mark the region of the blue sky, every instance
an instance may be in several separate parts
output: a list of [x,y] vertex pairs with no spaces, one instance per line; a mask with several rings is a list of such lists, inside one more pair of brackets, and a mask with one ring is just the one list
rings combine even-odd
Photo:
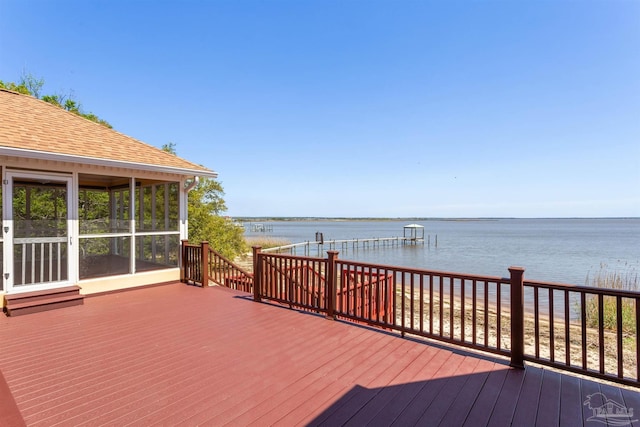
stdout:
[[117,130],[158,147],[173,141],[180,156],[216,170],[225,190],[229,216],[430,217],[571,217],[640,216],[640,1],[354,1],[263,0],[259,1],[69,1],[1,0],[0,5],[0,80],[17,82],[24,71],[45,79],[44,93],[71,92],[84,108],[110,122]]

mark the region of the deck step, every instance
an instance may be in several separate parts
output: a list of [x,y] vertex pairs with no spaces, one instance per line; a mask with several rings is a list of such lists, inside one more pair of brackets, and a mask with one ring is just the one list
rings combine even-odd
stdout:
[[14,316],[34,313],[49,310],[79,305],[83,304],[84,296],[80,294],[80,287],[76,286],[67,286],[62,288],[5,295],[5,311],[8,316]]

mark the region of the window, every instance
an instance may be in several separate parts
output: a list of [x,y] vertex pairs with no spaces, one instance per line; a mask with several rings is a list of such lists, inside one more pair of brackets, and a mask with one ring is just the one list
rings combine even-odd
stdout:
[[179,207],[180,187],[178,182],[169,182],[135,179],[135,190],[131,190],[131,178],[107,177],[80,174],[79,210],[80,252],[79,268],[81,280],[112,275],[131,274],[137,272],[178,267],[179,239]]

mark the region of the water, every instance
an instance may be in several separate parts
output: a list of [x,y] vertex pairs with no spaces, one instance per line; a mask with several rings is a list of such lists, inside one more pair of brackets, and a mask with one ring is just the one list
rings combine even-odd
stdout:
[[[262,223],[272,225],[272,231],[267,233],[251,232],[247,225],[246,237],[266,237],[284,239],[292,243],[315,241],[315,232],[322,232],[325,240],[403,236],[403,226],[413,222],[425,226],[425,229],[425,245],[383,246],[373,248],[341,251],[339,258],[365,262],[473,274],[507,277],[509,266],[520,266],[525,268],[525,279],[529,280],[584,285],[588,276],[592,277],[602,270],[637,275],[640,271],[640,218],[625,219],[507,219],[485,220],[458,220],[328,221],[271,221]],[[437,249],[434,244],[436,234],[438,242]],[[426,243],[430,235],[431,245]]]

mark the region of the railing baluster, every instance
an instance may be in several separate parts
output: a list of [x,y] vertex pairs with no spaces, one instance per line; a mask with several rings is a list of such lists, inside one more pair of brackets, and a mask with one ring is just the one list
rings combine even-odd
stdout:
[[62,280],[61,265],[62,260],[61,251],[61,243],[57,243],[57,252],[58,250],[57,259],[57,269],[58,273],[57,278],[58,276],[58,280]]
[[477,341],[477,283],[476,279],[472,279],[472,295],[473,293],[472,300],[472,343],[475,345]]
[[379,267],[375,267],[375,275],[379,278],[375,294],[375,321],[380,323],[380,310],[382,309],[380,303],[382,299],[382,294],[384,291],[384,287],[387,281],[387,276],[380,273]]
[[359,284],[360,290],[359,294],[360,298],[359,304],[360,308],[360,316],[361,318],[365,318],[365,297],[366,277],[364,269],[365,268],[361,268],[360,272],[361,280]]
[[538,359],[540,358],[540,324],[539,301],[539,287],[535,286],[534,289],[534,331],[535,353],[535,358]]
[[444,305],[444,296],[443,291],[444,287],[443,282],[443,277],[439,276],[438,280],[439,284],[439,336],[443,338],[443,333],[444,325],[443,327],[444,313],[444,309],[443,311]]
[[605,369],[605,358],[604,349],[605,345],[604,340],[604,308],[603,295],[598,293],[598,321],[599,329],[598,333],[599,337],[599,372],[604,375]]
[[[44,274],[44,243],[40,243],[40,251],[39,249],[40,255],[40,260],[39,264],[40,264],[39,268],[40,276],[38,281],[40,282],[44,282],[45,281],[43,276]],[[34,258],[33,262],[35,267],[36,259],[36,258]],[[36,253],[38,252],[36,246]]]
[[373,308],[374,288],[379,285],[379,276],[374,276],[372,271],[370,267],[368,267],[368,274],[370,278],[370,283],[368,287],[367,286],[368,296],[367,304],[368,318],[369,320],[373,320],[373,311],[372,313]]
[[636,342],[636,381],[640,383],[640,298],[637,297],[634,299],[635,303],[635,329],[634,334]]
[[581,322],[581,328],[582,360],[582,369],[587,371],[587,333],[586,310],[586,294],[584,291],[580,293],[580,300]]
[[569,304],[569,293],[566,289],[564,292],[564,300],[565,308],[564,306],[565,322],[565,347],[566,365],[569,366],[571,365],[570,354],[570,327]]
[[552,362],[555,361],[555,339],[554,310],[553,289],[549,287],[548,292],[549,319],[549,331],[550,359]]
[[303,297],[301,293],[301,284],[299,280],[301,275],[300,272],[304,269],[309,267],[308,262],[296,259],[292,260],[288,261],[289,267],[289,272],[290,272],[288,276],[290,281],[289,287],[291,294],[290,300],[292,303],[292,305],[304,306],[304,302]]
[[484,290],[484,299],[483,304],[484,302],[484,346],[489,348],[489,317],[488,319],[489,307],[488,303],[489,297],[488,286],[488,282],[483,280]]
[[424,298],[424,275],[420,273],[419,278],[419,288],[420,286],[419,295],[419,310],[420,328],[420,332],[424,334],[424,303],[425,305]]
[[623,344],[623,326],[622,319],[623,321],[622,304],[622,296],[616,296],[616,321],[617,351],[618,355],[617,362],[617,372],[618,378],[623,378],[623,372],[624,368],[623,355],[624,351]]
[[406,311],[405,306],[405,294],[406,290],[405,277],[405,272],[402,272],[400,277],[401,277],[400,291],[401,297],[400,296],[401,312],[401,335],[404,336],[405,334],[404,330],[406,326],[405,311]]
[[461,290],[460,305],[460,311],[461,313],[460,318],[461,330],[460,334],[460,339],[463,343],[465,340],[465,319],[466,315],[465,308],[466,304],[465,297],[465,291],[466,283],[464,278],[461,278],[460,281]]
[[415,329],[414,322],[414,315],[415,311],[414,306],[414,300],[415,290],[414,275],[410,273],[410,327],[413,331]]
[[454,279],[452,275],[449,279],[449,301],[450,299],[449,308],[449,338],[454,340],[454,300],[455,292]]
[[434,296],[433,287],[434,283],[433,282],[433,274],[429,274],[429,334],[433,336],[433,317],[434,313],[433,294]]
[[352,278],[352,274],[355,275],[355,271],[353,272],[350,270],[357,268],[353,266],[346,266],[347,274],[343,276],[343,281],[342,285],[344,289],[345,307],[345,313],[352,314],[355,309],[354,298],[355,289],[354,286],[354,281]]
[[35,263],[36,257],[36,244],[34,243],[32,244],[31,245],[31,283],[36,283],[35,273],[36,261]]
[[[500,282],[496,282],[496,325],[497,329],[496,334],[496,348],[501,350],[501,339],[502,317],[502,303],[501,286]],[[511,316],[515,315],[511,312]]]
[[316,309],[320,309],[316,296],[317,282],[315,274],[313,272],[317,271],[319,265],[315,262],[312,261],[307,264],[311,264],[306,270],[302,272],[304,277],[303,282],[303,289],[306,290],[307,296],[306,301],[309,306]]
[[[54,281],[53,268],[53,242],[49,242],[48,244],[49,260],[49,271],[48,278],[49,276],[49,281]],[[59,278],[56,280],[60,280]]]

